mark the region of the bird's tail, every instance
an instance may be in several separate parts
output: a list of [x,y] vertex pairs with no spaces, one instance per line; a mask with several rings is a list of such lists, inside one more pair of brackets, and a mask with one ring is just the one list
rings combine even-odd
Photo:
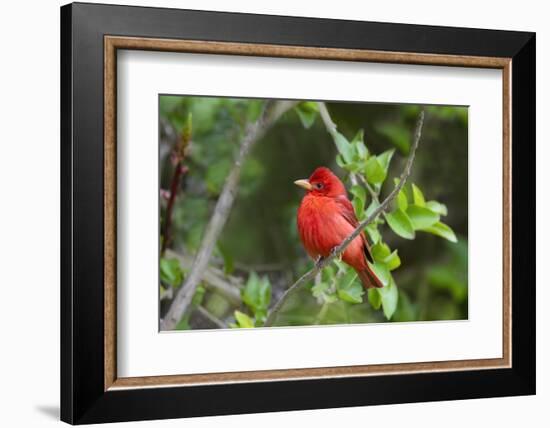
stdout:
[[383,284],[377,276],[367,264],[365,269],[361,271],[356,270],[357,274],[363,285],[366,289],[373,288],[382,288]]

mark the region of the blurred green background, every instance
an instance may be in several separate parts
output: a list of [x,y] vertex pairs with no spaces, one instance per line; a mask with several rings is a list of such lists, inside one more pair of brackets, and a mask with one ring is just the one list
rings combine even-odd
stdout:
[[[294,180],[308,177],[317,166],[327,166],[343,179],[348,189],[347,173],[335,163],[337,150],[322,121],[317,116],[309,128],[305,127],[297,111],[293,109],[285,113],[253,148],[243,167],[237,198],[218,242],[209,267],[210,281],[205,277],[194,298],[193,308],[178,325],[176,329],[202,329],[244,325],[236,319],[241,313],[253,318],[255,312],[243,301],[245,285],[255,281],[254,287],[262,289],[262,280],[269,284],[271,306],[300,275],[312,267],[312,261],[307,258],[297,235],[296,212],[304,191],[293,184]],[[398,288],[397,308],[389,320],[365,299],[359,305],[340,300],[322,306],[314,296],[310,287],[306,287],[284,307],[276,325],[295,325],[464,319],[468,317],[467,250],[468,228],[468,113],[467,107],[428,106],[421,139],[409,181],[419,185],[427,198],[444,203],[449,209],[445,221],[455,232],[458,242],[453,243],[427,233],[417,233],[415,240],[407,240],[395,235],[386,224],[380,227],[385,242],[400,253],[401,266],[392,273]],[[161,192],[170,188],[175,166],[171,155],[192,114],[191,140],[183,162],[184,168],[174,205],[169,246],[161,260],[160,317],[166,312],[183,281],[239,147],[248,125],[256,119],[264,101],[260,100],[161,95],[159,99]],[[328,110],[339,131],[350,141],[361,128],[368,151],[377,153],[396,148],[381,195],[388,194],[404,166],[421,106],[408,105],[326,102]],[[166,221],[166,198],[161,196],[161,223]],[[219,280],[218,287],[210,284]]]

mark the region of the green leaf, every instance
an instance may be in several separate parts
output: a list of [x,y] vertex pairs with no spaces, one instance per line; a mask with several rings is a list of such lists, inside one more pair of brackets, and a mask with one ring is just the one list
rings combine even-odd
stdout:
[[333,262],[337,267],[337,272],[338,274],[343,273],[345,273],[349,271],[349,266],[340,259],[339,258],[335,258],[334,260],[333,258]]
[[366,200],[366,191],[364,187],[359,185],[355,185],[351,187],[350,192],[351,194],[357,198],[359,198],[362,202],[364,204]]
[[402,189],[401,189],[398,194],[397,197],[397,204],[400,210],[401,209],[402,211],[406,211],[408,206],[407,196],[404,190]]
[[368,155],[368,151],[365,145],[362,141],[358,141],[354,143],[353,144],[354,150],[358,160],[362,160],[366,159]]
[[362,165],[362,163],[360,162],[352,162],[345,165],[344,168],[345,169],[348,171],[356,173],[361,171]]
[[311,289],[312,295],[316,298],[320,300],[325,303],[332,303],[338,300],[338,299],[331,288],[330,285],[334,279],[335,271],[332,265],[328,265],[322,272],[322,281],[314,285]]
[[[408,189],[410,186],[406,184],[404,184],[400,190],[399,194],[402,194],[402,198],[407,202],[407,206],[409,204],[412,198],[412,196]],[[401,181],[401,177],[395,177],[393,178],[394,186],[398,187]]]
[[354,137],[351,142],[351,144],[354,144],[358,142],[363,142],[364,140],[364,131],[363,129],[359,129],[359,130]]
[[382,305],[384,314],[387,319],[390,320],[395,311],[397,307],[399,293],[395,283],[392,278],[388,285],[382,288],[377,289],[381,297]]
[[381,297],[378,291],[378,289],[374,288],[372,288],[368,290],[368,299],[373,309],[377,310],[381,308],[382,302]]
[[325,294],[323,298],[326,303],[333,303],[337,301],[339,299],[336,294]]
[[376,242],[380,241],[381,237],[380,233],[379,233],[377,225],[373,223],[371,223],[365,228],[372,242]]
[[368,150],[363,140],[364,136],[364,133],[362,129],[360,129],[352,140],[351,144],[354,148],[355,153],[357,156],[359,160],[363,160],[367,158],[368,154]]
[[418,206],[423,207],[425,206],[425,199],[422,192],[421,191],[415,184],[412,184],[413,200],[414,204]]
[[324,293],[328,291],[330,285],[326,282],[318,282],[320,283],[314,285],[311,289],[312,294],[315,298],[319,298],[323,297]]
[[332,135],[333,139],[338,151],[342,156],[343,160],[347,163],[351,163],[353,160],[353,147],[342,134],[335,130]]
[[362,298],[363,293],[364,295],[364,291],[361,286],[356,284],[351,288],[343,290],[339,289],[338,292],[338,297],[342,300],[353,304],[357,304],[362,303],[363,299]]
[[401,261],[397,250],[394,250],[391,254],[386,257],[383,261],[386,265],[389,270],[392,271],[396,269],[401,265]]
[[344,301],[355,304],[362,303],[363,300],[362,297],[365,291],[361,284],[357,280],[357,273],[350,268],[343,277],[337,283],[337,293],[339,298]]
[[322,271],[322,280],[328,283],[329,282],[333,279],[336,273],[335,269],[333,265],[327,265]]
[[233,257],[231,253],[225,249],[226,248],[219,243],[217,245],[218,250],[222,257],[224,262],[224,273],[228,275],[230,275],[234,270],[234,261]]
[[373,263],[372,265],[369,261],[369,265],[383,285],[386,286],[390,283],[391,279],[391,275],[389,270],[386,264],[378,262]]
[[449,241],[454,243],[458,242],[456,236],[452,229],[447,225],[441,222],[437,222],[432,226],[421,229],[421,230],[438,236],[448,240]]
[[398,209],[386,215],[386,220],[391,229],[399,236],[406,239],[414,239],[415,235],[413,226],[411,221],[406,213],[402,209]]
[[318,113],[318,107],[317,103],[313,102],[302,102],[296,106],[294,110],[296,111],[304,128],[309,129],[314,123]]
[[199,286],[198,286],[192,299],[192,305],[195,306],[199,306],[202,302],[203,299],[206,292],[206,289],[201,285]]
[[370,248],[374,259],[376,262],[380,262],[384,263],[384,261],[387,257],[391,255],[391,251],[388,245],[382,242],[378,242]]
[[338,278],[337,284],[337,289],[342,290],[343,290],[347,289],[351,287],[355,284],[360,284],[360,283],[357,277],[357,273],[352,269],[347,266],[346,267],[346,271],[344,275]]
[[258,318],[260,318],[266,314],[271,298],[271,285],[267,277],[260,278],[254,271],[249,276],[249,277],[245,286],[241,291],[241,296],[243,301]]
[[360,199],[356,198],[355,197],[352,201],[352,203],[356,217],[361,220],[364,214],[364,207]]
[[416,205],[409,205],[406,212],[410,219],[415,230],[420,230],[432,226],[440,220],[440,215],[432,211],[427,208]]
[[336,157],[336,162],[338,166],[344,169],[346,169],[346,163],[343,158],[341,154],[337,154]]
[[183,272],[180,265],[179,261],[176,259],[170,259],[160,258],[160,275],[161,281],[174,287],[179,287],[183,280]]
[[377,184],[381,183],[385,180],[386,176],[386,172],[379,160],[376,156],[372,156],[367,160],[365,167],[365,174],[368,182],[373,184]]
[[252,319],[247,315],[235,309],[234,313],[235,319],[239,328],[254,328],[254,323]]
[[448,214],[447,206],[443,204],[436,201],[427,201],[425,207],[438,214],[445,216]]
[[380,164],[383,168],[386,174],[388,170],[390,162],[395,152],[395,149],[390,149],[392,150],[388,150],[377,156],[377,158]]
[[365,214],[366,214],[367,217],[371,215],[379,206],[380,205],[376,200],[372,199],[371,202],[366,210]]
[[384,264],[386,267],[388,272],[395,269],[400,266],[401,262],[396,249],[392,252],[388,245],[380,241],[371,247],[371,251],[374,259],[376,263]]
[[359,218],[363,213],[366,200],[366,192],[364,186],[354,185],[350,190],[350,192],[354,197],[352,201],[356,214]]

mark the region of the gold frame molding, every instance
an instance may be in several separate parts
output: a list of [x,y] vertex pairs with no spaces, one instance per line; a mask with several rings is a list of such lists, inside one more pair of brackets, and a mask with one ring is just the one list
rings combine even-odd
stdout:
[[[320,378],[355,377],[360,376],[505,368],[511,368],[511,277],[512,271],[511,260],[511,185],[512,181],[511,158],[511,58],[448,55],[292,46],[129,37],[105,36],[104,41],[104,330],[104,390],[131,388],[204,385],[209,384],[290,380]],[[116,133],[116,53],[118,49],[254,56],[409,64],[469,67],[501,69],[503,82],[503,293],[503,354],[502,358],[413,363],[274,370],[121,378],[117,377],[116,360]]]

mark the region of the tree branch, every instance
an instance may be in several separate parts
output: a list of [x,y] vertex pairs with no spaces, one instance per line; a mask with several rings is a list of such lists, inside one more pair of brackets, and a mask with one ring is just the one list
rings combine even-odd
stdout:
[[294,106],[297,102],[289,101],[267,101],[260,116],[256,122],[249,127],[241,143],[238,155],[235,160],[234,165],[227,178],[201,242],[200,247],[183,285],[178,291],[165,317],[161,322],[161,330],[173,330],[188,308],[210,258],[215,245],[232,207],[237,192],[242,166],[251,148],[280,117],[285,112]]
[[318,107],[320,116],[325,126],[328,133],[332,136],[336,135],[337,130],[337,126],[332,120],[325,103],[323,102],[317,102]]
[[[328,110],[326,106],[325,102],[317,102],[318,107],[320,116],[322,120],[325,125],[327,131],[331,136],[334,139],[337,132],[337,126],[332,119]],[[350,181],[353,186],[358,184],[357,177],[356,173],[350,172],[349,177]]]
[[379,193],[376,192],[364,177],[363,175],[359,175],[360,180],[371,196],[371,197],[375,202],[379,203]]
[[174,206],[180,188],[182,177],[188,170],[184,163],[191,141],[191,116],[189,116],[187,122],[178,139],[173,145],[171,155],[171,162],[173,165],[173,174],[171,180],[169,194],[165,213],[163,234],[163,238],[161,248],[161,257],[165,252],[172,240],[172,233],[171,226]]
[[[207,288],[214,290],[221,294],[234,305],[241,305],[241,298],[240,289],[243,285],[241,279],[233,276],[225,275],[219,270],[212,266],[208,266],[203,270],[201,280]],[[168,249],[166,253],[166,258],[174,258],[178,260],[182,268],[187,269],[191,268],[194,259],[189,256],[185,256]]]
[[424,109],[420,113],[416,126],[413,143],[411,150],[404,169],[400,177],[400,181],[385,199],[366,219],[362,221],[352,233],[333,250],[329,256],[324,258],[317,262],[313,268],[301,277],[289,288],[278,302],[273,307],[268,316],[264,325],[266,327],[272,326],[285,302],[293,295],[304,285],[315,277],[315,275],[332,262],[332,260],[340,256],[351,242],[361,233],[366,226],[376,219],[377,216],[386,210],[389,205],[395,198],[406,182],[410,174],[416,151],[420,140],[424,119]]
[[196,309],[198,313],[199,313],[210,322],[215,325],[216,325],[217,328],[227,328],[227,325],[222,321],[209,312],[207,309],[202,306],[198,306]]

